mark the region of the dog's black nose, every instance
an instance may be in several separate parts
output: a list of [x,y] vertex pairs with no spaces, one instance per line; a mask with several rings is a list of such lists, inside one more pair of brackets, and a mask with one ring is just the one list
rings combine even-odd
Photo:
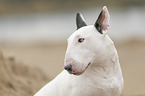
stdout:
[[72,65],[71,64],[66,66],[65,65],[64,69],[70,72],[72,71]]

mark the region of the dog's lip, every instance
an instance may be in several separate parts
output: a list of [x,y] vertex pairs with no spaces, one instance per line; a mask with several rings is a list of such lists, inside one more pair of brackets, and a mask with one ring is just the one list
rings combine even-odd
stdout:
[[91,62],[89,62],[85,70],[90,66]]
[[69,71],[70,74],[77,75],[81,75],[83,72],[84,74],[84,72],[91,64],[91,63],[90,61],[84,71],[80,72],[76,72],[70,71],[72,72]]

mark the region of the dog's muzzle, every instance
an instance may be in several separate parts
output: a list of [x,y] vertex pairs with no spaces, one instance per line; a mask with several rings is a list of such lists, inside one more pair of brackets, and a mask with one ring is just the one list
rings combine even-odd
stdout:
[[68,71],[68,73],[75,75],[82,75],[80,74],[84,73],[85,70],[90,66],[91,62],[87,65],[87,66],[84,71],[80,72],[74,72],[72,69],[72,65],[70,64],[71,65],[67,65],[63,68]]

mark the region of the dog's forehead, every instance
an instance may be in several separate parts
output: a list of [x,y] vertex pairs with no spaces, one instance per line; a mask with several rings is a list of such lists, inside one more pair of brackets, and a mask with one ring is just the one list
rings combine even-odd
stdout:
[[78,38],[80,38],[83,37],[81,38],[92,35],[95,33],[95,35],[97,31],[96,30],[94,27],[95,26],[86,26],[84,27],[83,27],[75,31],[68,39],[69,40],[70,40],[77,37]]

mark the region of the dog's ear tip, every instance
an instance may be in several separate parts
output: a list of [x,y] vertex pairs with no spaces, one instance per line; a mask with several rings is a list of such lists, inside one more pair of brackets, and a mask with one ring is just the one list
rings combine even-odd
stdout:
[[78,12],[76,15],[77,20],[79,18],[83,18],[82,14]]
[[98,17],[98,18],[95,24],[96,29],[97,29],[102,35],[104,30],[105,31],[109,29],[109,25],[110,17],[109,12],[106,6],[104,6]]
[[78,12],[76,15],[76,19],[77,29],[78,29],[84,26],[88,26],[87,25],[81,13]]
[[81,17],[81,14],[79,12],[76,14],[76,18]]
[[107,9],[107,7],[105,6],[103,6],[103,9]]
[[105,6],[103,7],[103,11],[109,14],[108,8]]
[[78,12],[77,12],[76,16],[77,14],[77,16],[81,14]]

